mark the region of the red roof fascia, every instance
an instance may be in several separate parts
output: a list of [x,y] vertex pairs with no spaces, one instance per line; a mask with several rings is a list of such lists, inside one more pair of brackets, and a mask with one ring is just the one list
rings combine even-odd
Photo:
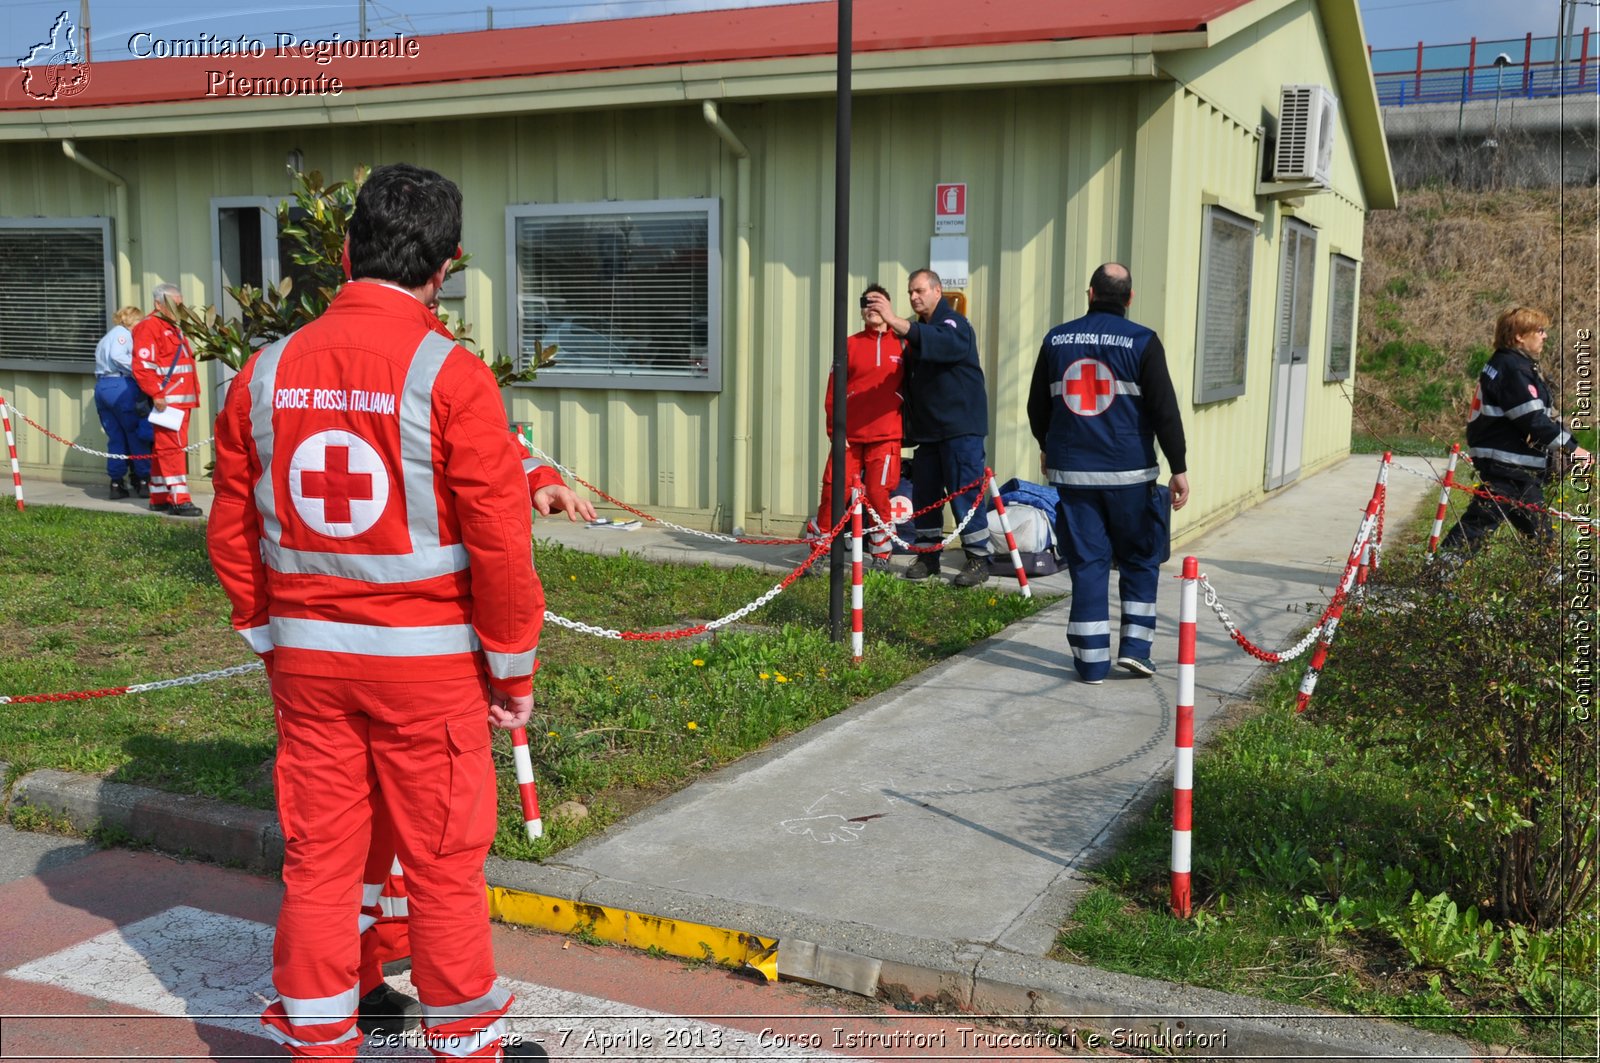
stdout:
[[[79,93],[48,102],[35,99],[22,89],[23,72],[15,67],[0,76],[0,111],[49,110],[242,98],[213,83],[211,71],[231,71],[240,79],[337,77],[346,90],[412,86],[569,73],[679,66],[717,62],[833,55],[836,42],[837,6],[823,2],[416,37],[417,58],[336,58],[322,66],[308,57],[278,57],[269,38],[264,58],[229,56],[132,60],[89,64],[89,82]],[[974,46],[1192,31],[1247,0],[862,0],[854,6],[854,51],[869,52]]]

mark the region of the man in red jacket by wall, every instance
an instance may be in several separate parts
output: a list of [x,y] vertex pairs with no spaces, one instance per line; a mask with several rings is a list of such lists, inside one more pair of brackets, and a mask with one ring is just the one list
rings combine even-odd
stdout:
[[[860,302],[864,329],[847,339],[846,481],[847,491],[859,476],[865,484],[867,504],[884,520],[890,519],[890,499],[900,479],[902,432],[901,415],[904,341],[889,330],[882,316],[868,304],[867,293],[888,293],[881,285],[869,284]],[[832,524],[832,462],[825,464],[817,516],[807,527],[808,534],[819,535]],[[893,546],[886,529],[870,534],[868,567],[887,571]],[[833,377],[831,371],[825,393],[825,419],[830,439],[833,431]]]
[[202,510],[193,504],[186,482],[189,411],[198,405],[199,394],[195,360],[186,338],[173,321],[170,308],[183,304],[180,290],[173,284],[160,284],[152,291],[156,308],[132,329],[133,356],[132,371],[135,382],[151,400],[156,412],[175,410],[182,418],[176,429],[153,422],[153,456],[149,486],[149,509],[179,516],[201,516]]
[[412,974],[424,1015],[425,1045],[437,1059],[544,1059],[543,1050],[510,1037],[503,1017],[513,997],[495,982],[483,865],[497,822],[490,731],[526,725],[544,598],[531,562],[528,484],[493,374],[481,360],[437,333],[430,309],[461,241],[461,195],[454,184],[436,173],[401,164],[376,168],[359,193],[348,235],[353,277],[320,318],[255,355],[236,378],[216,427],[215,497],[207,534],[212,563],[233,606],[233,626],[267,663],[278,729],[275,790],[285,842],[284,885],[273,958],[274,999],[262,1016],[267,1032],[295,1058],[354,1058],[361,949],[357,916],[376,808],[389,816],[410,899]]

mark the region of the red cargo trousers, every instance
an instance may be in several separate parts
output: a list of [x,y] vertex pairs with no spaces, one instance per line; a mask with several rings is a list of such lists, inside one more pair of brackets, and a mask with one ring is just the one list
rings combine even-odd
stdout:
[[271,678],[279,741],[275,775],[280,822],[285,836],[284,897],[274,944],[273,977],[279,996],[262,1015],[268,1034],[288,1047],[291,1058],[354,1059],[361,1041],[353,1022],[360,993],[360,920],[364,878],[373,839],[374,808],[380,804],[393,825],[393,841],[411,902],[412,980],[422,1005],[426,1042],[436,1058],[498,1060],[511,995],[495,984],[483,866],[496,827],[496,795],[487,718],[488,686],[482,676],[402,684],[278,673]]

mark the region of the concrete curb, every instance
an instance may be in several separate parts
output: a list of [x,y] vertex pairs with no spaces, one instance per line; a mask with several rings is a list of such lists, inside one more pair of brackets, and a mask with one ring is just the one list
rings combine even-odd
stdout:
[[[779,973],[863,992],[873,989],[894,1002],[942,1005],[985,1014],[1060,1019],[1070,1035],[1059,1047],[1226,1058],[1330,1060],[1351,1058],[1473,1060],[1483,1053],[1460,1040],[1414,1031],[1380,1020],[1338,1015],[1020,955],[989,944],[914,938],[844,921],[820,922],[761,905],[732,905],[711,897],[609,879],[558,864],[525,864],[490,858],[486,868],[490,886],[601,906],[639,919],[693,922],[780,941]],[[84,831],[107,825],[151,845],[256,870],[273,871],[282,865],[283,839],[272,813],[54,770],[39,770],[20,777],[10,788],[5,805],[24,804],[62,816]],[[0,780],[10,772],[0,761]]]

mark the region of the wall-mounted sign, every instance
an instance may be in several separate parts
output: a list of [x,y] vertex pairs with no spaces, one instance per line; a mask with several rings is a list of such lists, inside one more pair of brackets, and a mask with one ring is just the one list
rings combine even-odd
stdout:
[[935,236],[930,239],[930,267],[941,279],[943,288],[950,290],[965,289],[969,283],[968,240],[967,236]]
[[963,183],[936,183],[935,226],[935,235],[956,234],[964,234],[966,230],[966,202],[967,184]]

